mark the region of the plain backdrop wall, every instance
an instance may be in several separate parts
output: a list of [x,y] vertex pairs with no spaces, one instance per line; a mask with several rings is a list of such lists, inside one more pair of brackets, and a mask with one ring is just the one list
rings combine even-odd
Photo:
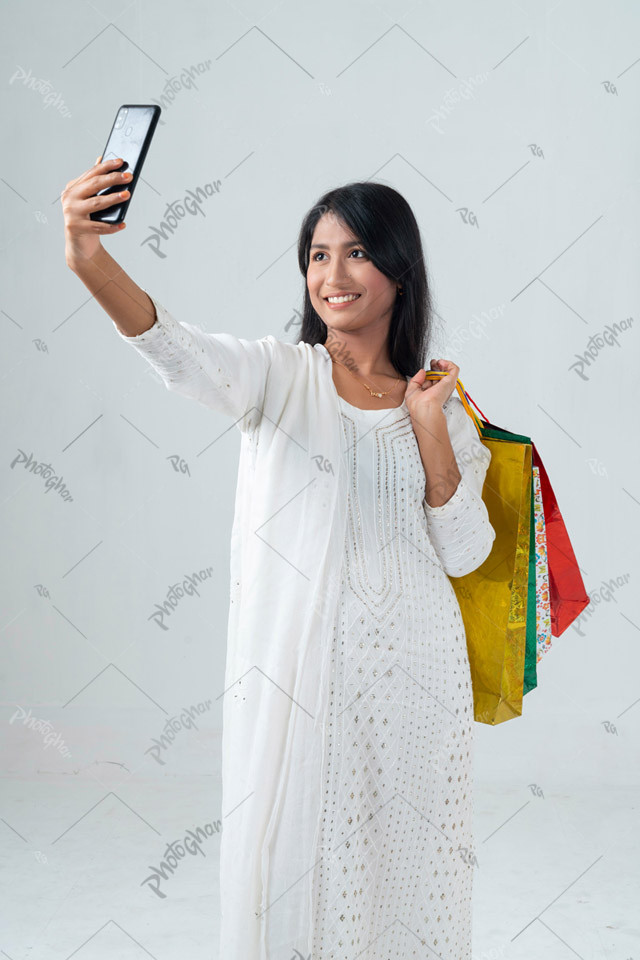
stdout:
[[[466,388],[492,422],[534,438],[558,498],[593,605],[554,645],[539,666],[539,687],[525,697],[523,717],[493,729],[476,724],[477,858],[475,949],[478,957],[626,957],[640,953],[637,921],[628,905],[637,897],[637,814],[640,711],[637,537],[640,497],[636,396],[638,360],[640,9],[632,2],[327,2],[37,2],[5,4],[1,16],[2,94],[1,477],[2,843],[14,883],[4,894],[11,920],[0,946],[11,957],[66,957],[82,947],[91,956],[215,956],[217,836],[203,855],[184,862],[159,898],[144,881],[169,844],[197,825],[221,821],[219,757],[228,599],[229,548],[240,434],[227,419],[167,391],[65,264],[60,192],[101,154],[117,108],[123,103],[160,103],[163,113],[122,234],[104,239],[105,248],[179,319],[245,337],[297,338],[303,287],[296,260],[296,235],[305,210],[328,188],[354,180],[381,180],[403,193],[419,219],[436,306],[437,340],[431,356],[455,360]],[[199,187],[210,193],[195,214],[185,212],[162,243],[153,238],[176,205]],[[159,625],[154,613],[173,588],[202,571],[202,580]],[[66,498],[25,467],[31,457],[65,480]],[[166,751],[152,747],[172,722],[176,738]],[[59,738],[50,743],[28,718],[45,721]],[[199,716],[189,728],[178,719],[193,705]]]

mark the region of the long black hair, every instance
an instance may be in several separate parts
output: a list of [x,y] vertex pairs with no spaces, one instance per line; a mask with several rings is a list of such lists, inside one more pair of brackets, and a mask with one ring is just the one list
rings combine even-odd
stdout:
[[298,264],[305,281],[303,317],[297,342],[303,341],[312,345],[327,343],[327,326],[312,306],[306,279],[313,234],[319,219],[330,211],[352,231],[377,269],[394,281],[402,285],[403,293],[396,295],[389,327],[387,344],[390,361],[396,370],[404,376],[414,376],[420,367],[428,367],[426,356],[432,334],[433,318],[433,305],[419,228],[411,207],[402,195],[388,185],[366,181],[350,183],[327,192],[310,208],[301,225],[298,241]]

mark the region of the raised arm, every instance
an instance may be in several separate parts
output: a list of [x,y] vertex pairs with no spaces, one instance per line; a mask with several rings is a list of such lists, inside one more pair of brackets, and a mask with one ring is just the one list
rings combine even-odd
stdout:
[[208,407],[228,414],[238,421],[241,429],[249,429],[260,417],[244,417],[252,410],[261,411],[274,347],[277,342],[272,335],[259,340],[245,340],[228,333],[210,334],[191,324],[178,322],[158,301],[137,285],[101,245],[100,236],[118,232],[118,227],[91,220],[90,213],[113,203],[113,196],[94,196],[98,190],[115,183],[123,176],[113,169],[114,164],[109,161],[95,165],[75,180],[68,183],[62,195],[65,224],[65,261],[112,319],[118,334],[152,365],[169,390],[197,400]]
[[459,398],[454,393],[443,406],[447,421],[448,431],[461,479],[455,491],[446,503],[439,506],[430,506],[425,498],[423,505],[427,519],[430,539],[446,573],[454,577],[462,576],[478,568],[490,554],[496,534],[489,520],[488,512],[481,495],[486,474],[491,458],[491,451],[482,442],[472,421]]
[[[226,333],[206,333],[194,325],[177,321],[157,299],[147,294],[155,310],[156,320],[149,329],[136,336],[127,336],[116,326],[118,334],[152,365],[168,389],[233,417],[241,429],[247,429],[258,422],[264,402],[264,397],[275,341],[273,335],[257,340],[248,340]],[[254,411],[257,415],[244,417]]]

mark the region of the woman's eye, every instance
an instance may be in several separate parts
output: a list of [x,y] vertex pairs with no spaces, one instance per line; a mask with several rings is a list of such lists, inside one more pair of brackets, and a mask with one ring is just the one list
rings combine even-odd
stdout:
[[[363,257],[367,257],[364,251],[358,248],[353,250],[352,250],[349,255],[350,257],[351,253],[358,253],[362,254]],[[312,259],[314,262],[318,262],[316,258],[321,255],[325,257],[325,253],[319,252],[314,255],[313,255]]]

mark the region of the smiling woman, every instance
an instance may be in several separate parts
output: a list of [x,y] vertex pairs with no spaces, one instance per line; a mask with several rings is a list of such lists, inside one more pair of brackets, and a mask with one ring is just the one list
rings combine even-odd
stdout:
[[[390,186],[370,182],[354,182],[328,192],[309,210],[301,226],[298,242],[298,265],[306,280],[300,341],[324,344],[329,335],[355,345],[377,333],[376,356],[363,357],[364,373],[384,372],[413,376],[422,363],[432,331],[432,301],[419,228],[408,202]],[[358,294],[353,306],[331,308],[328,297]]]
[[273,891],[287,891],[269,923],[268,941],[275,957],[293,930],[313,957],[349,960],[357,955],[404,960],[419,953],[467,960],[471,957],[472,833],[472,692],[464,626],[449,576],[459,576],[481,565],[496,538],[480,495],[491,453],[475,443],[474,428],[453,391],[459,367],[443,359],[431,365],[448,373],[436,385],[426,382],[422,367],[431,330],[431,299],[418,227],[407,201],[389,186],[366,182],[349,184],[325,194],[307,214],[299,234],[298,261],[306,281],[300,342],[322,347],[330,361],[339,402],[346,495],[346,518],[341,558],[331,575],[338,578],[337,604],[328,612],[320,711],[323,726],[322,751],[300,726],[293,729],[288,770],[319,778],[321,805],[313,810],[289,775],[270,849],[269,876]]
[[[431,331],[431,299],[418,225],[406,200],[393,189],[381,184],[361,182],[330,190],[309,212],[301,227],[298,246],[299,268],[307,278],[300,341],[324,344],[332,357],[334,382],[339,394],[349,403],[369,409],[384,409],[401,404],[407,390],[406,375],[413,376],[421,366]],[[369,392],[363,400],[362,387]]]
[[448,360],[430,361],[447,375],[429,384],[423,367],[430,330],[430,299],[418,227],[406,200],[388,186],[354,183],[328,193],[306,216],[300,230],[298,259],[305,282],[303,327],[297,344],[281,342],[271,335],[253,341],[225,332],[210,333],[174,317],[159,300],[138,286],[101,246],[98,235],[114,229],[90,220],[97,188],[118,180],[108,165],[99,165],[66,186],[64,199],[67,262],[113,320],[117,334],[152,366],[168,389],[231,418],[242,434],[230,561],[230,598],[223,706],[219,956],[229,960],[282,960],[297,955],[321,960],[471,958],[473,696],[464,625],[450,578],[476,570],[488,556],[495,536],[481,494],[490,456],[454,391],[458,368]]

